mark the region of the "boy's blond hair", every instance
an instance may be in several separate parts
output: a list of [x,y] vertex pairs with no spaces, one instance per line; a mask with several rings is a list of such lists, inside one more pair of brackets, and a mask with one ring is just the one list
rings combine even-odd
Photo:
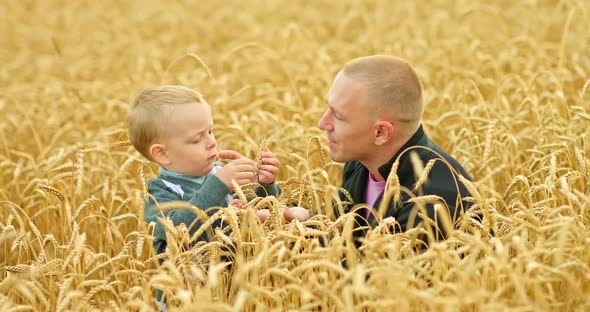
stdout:
[[148,160],[153,160],[149,151],[150,146],[157,140],[164,130],[166,126],[165,121],[170,112],[171,106],[182,104],[197,103],[202,103],[202,95],[196,91],[186,87],[171,85],[164,85],[145,89],[135,96],[128,113],[128,132],[129,138],[133,146]]
[[370,112],[383,113],[394,116],[400,121],[412,128],[417,128],[420,122],[423,110],[422,87],[419,77],[409,64],[404,60],[397,57],[386,55],[374,55],[355,59],[345,64],[342,71],[347,77],[363,82],[366,88],[363,101],[366,109]]

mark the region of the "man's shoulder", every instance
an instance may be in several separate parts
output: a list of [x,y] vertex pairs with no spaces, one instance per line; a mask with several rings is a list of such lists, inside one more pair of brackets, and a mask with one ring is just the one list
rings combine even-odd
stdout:
[[[473,180],[467,172],[460,163],[460,162],[436,144],[431,141],[425,152],[420,153],[424,166],[428,167],[428,180],[422,185],[423,191],[427,194],[432,194],[441,196],[447,200],[454,200],[458,192],[464,196],[468,195],[466,188],[460,181],[458,175],[464,176],[467,180]],[[429,167],[428,163],[434,161]]]
[[431,159],[441,158],[445,160],[445,162],[441,162],[435,166],[434,170],[439,171],[444,171],[451,170],[463,176],[469,180],[471,180],[470,176],[459,161],[447,152],[437,145],[431,141],[433,152],[429,152],[428,157],[429,161]]

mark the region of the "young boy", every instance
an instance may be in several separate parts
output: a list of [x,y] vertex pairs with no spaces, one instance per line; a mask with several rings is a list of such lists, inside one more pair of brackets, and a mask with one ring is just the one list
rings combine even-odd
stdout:
[[[233,188],[232,179],[240,185],[258,181],[264,189],[256,190],[259,195],[278,195],[278,190],[274,182],[279,170],[279,159],[267,148],[262,154],[261,166],[256,177],[257,167],[256,163],[234,151],[221,151],[217,153],[217,145],[213,132],[213,122],[210,106],[197,91],[181,86],[160,86],[146,89],[139,93],[134,100],[128,113],[128,129],[131,143],[144,157],[160,165],[160,175],[148,183],[149,198],[145,201],[144,216],[147,223],[156,222],[153,245],[157,254],[163,253],[166,248],[166,233],[158,218],[164,217],[169,218],[175,226],[184,223],[188,228],[197,218],[197,214],[187,209],[160,211],[157,205],[165,202],[182,200],[187,201],[203,210],[214,206],[225,207],[231,203],[237,206],[241,206],[238,200],[232,200],[230,194]],[[310,217],[307,211],[295,210],[295,217],[302,221]],[[223,166],[214,163],[216,156],[232,160]],[[268,216],[268,211],[257,211],[258,218],[264,221]],[[188,231],[191,235],[198,229],[202,222],[197,223]],[[197,240],[206,240],[206,233]],[[290,213],[285,216],[290,217],[294,213]]]

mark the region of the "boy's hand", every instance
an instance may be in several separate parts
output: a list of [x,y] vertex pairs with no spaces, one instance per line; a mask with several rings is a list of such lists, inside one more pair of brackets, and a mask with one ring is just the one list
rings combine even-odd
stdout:
[[229,205],[232,206],[242,209],[240,208],[243,208],[244,204],[241,200],[237,199],[232,199],[232,200]]
[[256,168],[256,163],[249,159],[234,151],[229,150],[219,151],[218,156],[221,158],[230,159],[231,161],[223,166],[225,167],[218,170],[215,175],[230,189],[233,189],[232,180],[235,180],[238,185],[242,185],[255,182]]
[[270,214],[270,213],[269,209],[260,209],[255,212],[255,213],[261,223],[263,223],[269,218]]
[[[263,223],[269,218],[270,214],[270,213],[269,209],[260,209],[255,211],[255,214],[260,222]],[[241,209],[245,209],[244,207],[244,203],[242,202],[238,199],[233,199],[229,206],[233,206]],[[252,208],[248,208],[246,209],[250,209]]]
[[278,174],[279,170],[280,163],[275,154],[267,147],[265,147],[261,157],[260,166],[258,173],[258,181],[263,184],[269,184],[275,181]]

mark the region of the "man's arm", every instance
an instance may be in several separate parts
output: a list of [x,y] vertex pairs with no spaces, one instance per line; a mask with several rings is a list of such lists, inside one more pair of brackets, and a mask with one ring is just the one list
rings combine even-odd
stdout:
[[[456,220],[463,212],[463,207],[460,202],[462,196],[469,196],[467,191],[458,178],[454,170],[450,168],[448,164],[440,159],[433,158],[429,159],[425,158],[422,162],[426,163],[433,159],[437,159],[429,171],[427,179],[420,182],[412,181],[406,184],[406,186],[416,188],[412,191],[417,195],[413,201],[408,194],[402,193],[401,207],[390,204],[388,214],[389,216],[393,216],[399,224],[402,232],[404,232],[416,226],[421,222],[425,222],[433,226],[432,228],[435,239],[442,239],[446,238],[449,227],[453,227]],[[438,200],[432,198],[426,202],[420,203],[420,196],[430,196],[432,195],[438,196]],[[417,187],[415,183],[421,183]]]
[[[443,204],[440,206],[444,211],[436,213],[434,203],[428,203],[420,204],[414,203],[405,203],[395,216],[395,218],[400,227],[399,229],[401,232],[405,232],[409,229],[415,227],[422,222],[427,222],[427,224],[432,226],[432,230],[435,240],[445,239],[447,235],[447,227],[449,224],[445,221],[449,219],[452,224],[452,217],[455,210],[455,206],[449,205],[447,210],[447,206]],[[424,213],[425,211],[427,220],[424,220]],[[448,214],[449,218],[445,219],[447,217],[441,214]],[[423,211],[420,206],[422,204]]]

